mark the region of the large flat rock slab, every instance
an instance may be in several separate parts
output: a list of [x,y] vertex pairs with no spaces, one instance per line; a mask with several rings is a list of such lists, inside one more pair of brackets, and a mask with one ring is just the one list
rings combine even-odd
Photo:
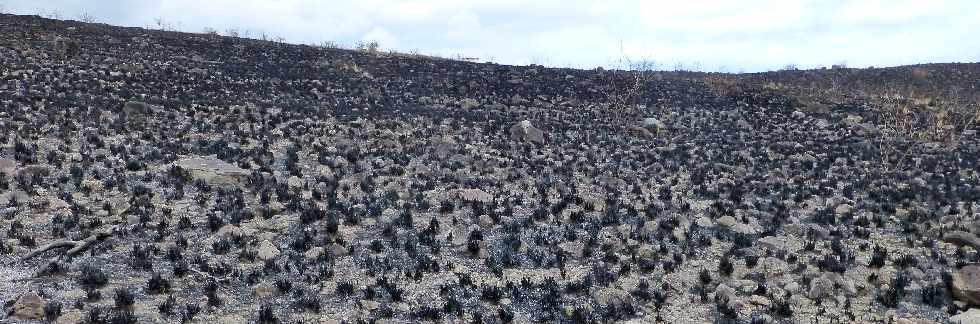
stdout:
[[211,185],[243,185],[248,181],[249,171],[219,159],[214,156],[195,156],[191,157],[186,157],[173,163],[173,165],[178,166],[189,172],[194,179],[201,179]]

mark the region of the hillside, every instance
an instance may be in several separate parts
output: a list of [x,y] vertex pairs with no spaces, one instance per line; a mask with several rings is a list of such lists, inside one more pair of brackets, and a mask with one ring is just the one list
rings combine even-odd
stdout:
[[980,245],[977,110],[980,64],[938,64],[872,69],[832,69],[744,74],[563,69],[473,63],[413,55],[333,49],[209,35],[168,32],[0,14],[0,270],[1,321],[22,322],[294,322],[674,322],[790,323],[815,321],[929,323],[980,317],[971,307],[980,306]]

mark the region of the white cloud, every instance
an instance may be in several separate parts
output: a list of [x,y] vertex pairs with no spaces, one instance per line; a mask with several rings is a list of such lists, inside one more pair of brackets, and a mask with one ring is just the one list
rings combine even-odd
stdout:
[[749,1],[731,0],[670,1],[656,0],[540,0],[536,1],[512,0],[193,0],[4,0],[5,10],[25,14],[58,10],[65,17],[75,17],[86,11],[107,23],[131,26],[151,26],[157,16],[188,31],[198,31],[207,26],[220,30],[232,27],[285,38],[295,43],[313,43],[330,40],[349,45],[362,40],[377,40],[386,48],[444,55],[458,54],[520,65],[531,61],[586,68],[609,64],[625,54],[633,58],[653,59],[670,68],[677,62],[701,63],[702,68],[752,71],[778,68],[791,62],[807,68],[846,61],[853,66],[906,64],[935,61],[977,61],[980,55],[980,2],[969,0],[798,0],[794,1],[766,0]]

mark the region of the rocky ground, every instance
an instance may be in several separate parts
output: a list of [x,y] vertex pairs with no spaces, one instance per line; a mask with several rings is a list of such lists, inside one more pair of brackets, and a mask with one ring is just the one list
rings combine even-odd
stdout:
[[[1,322],[116,323],[179,322],[457,322],[490,323],[557,322],[792,323],[807,322],[976,323],[980,318],[980,288],[978,150],[974,124],[955,131],[968,134],[959,144],[921,143],[892,135],[873,98],[853,89],[891,83],[903,91],[955,88],[970,96],[978,90],[977,64],[956,64],[860,70],[844,69],[741,75],[655,73],[638,80],[635,73],[479,64],[425,57],[298,46],[261,41],[0,15],[0,278]],[[846,76],[833,96],[813,98],[814,88],[829,89],[819,79],[837,74]],[[634,119],[623,119],[622,107],[641,109]]]

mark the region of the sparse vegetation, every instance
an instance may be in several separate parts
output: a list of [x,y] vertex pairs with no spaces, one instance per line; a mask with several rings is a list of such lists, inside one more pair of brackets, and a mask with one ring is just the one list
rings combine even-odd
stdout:
[[[25,292],[37,292],[39,320],[74,318],[94,323],[230,321],[290,323],[341,317],[348,322],[707,322],[861,322],[887,312],[943,322],[957,311],[959,276],[973,268],[980,242],[970,221],[979,215],[978,143],[967,111],[975,106],[980,64],[941,64],[881,69],[844,68],[727,74],[658,70],[653,64],[624,61],[622,70],[583,70],[485,64],[387,52],[368,42],[351,51],[326,42],[318,47],[269,43],[269,36],[237,28],[208,34],[172,33],[161,18],[152,31],[2,14],[0,28],[11,45],[0,49],[5,68],[0,94],[0,260],[16,291],[8,291],[2,320],[20,320],[12,309]],[[80,46],[72,56],[52,42],[67,35]],[[882,140],[902,154],[882,152]]]

